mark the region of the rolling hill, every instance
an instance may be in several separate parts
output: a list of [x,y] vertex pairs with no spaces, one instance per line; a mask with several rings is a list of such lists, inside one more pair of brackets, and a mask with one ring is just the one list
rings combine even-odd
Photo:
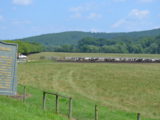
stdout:
[[21,40],[25,41],[32,42],[40,43],[46,46],[54,46],[68,44],[77,44],[77,42],[83,38],[89,37],[100,38],[112,39],[121,38],[125,40],[131,39],[132,41],[134,40],[138,40],[138,38],[145,37],[154,37],[160,35],[160,29],[152,29],[154,30],[140,31],[136,32],[132,32],[124,33],[126,32],[116,33],[97,33],[87,32],[75,31],[65,32],[57,33],[47,34],[36,36],[29,37],[21,39]]

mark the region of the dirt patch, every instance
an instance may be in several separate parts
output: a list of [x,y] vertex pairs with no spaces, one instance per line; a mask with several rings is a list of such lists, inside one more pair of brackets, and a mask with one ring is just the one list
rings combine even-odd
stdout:
[[[20,100],[23,100],[24,96],[23,94],[16,93],[18,94],[14,96],[9,96],[12,98]],[[31,94],[26,94],[25,98],[27,99],[28,98],[32,96]]]

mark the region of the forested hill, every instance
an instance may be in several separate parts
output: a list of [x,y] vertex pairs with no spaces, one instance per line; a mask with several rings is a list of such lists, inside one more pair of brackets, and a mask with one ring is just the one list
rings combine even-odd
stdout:
[[160,29],[152,29],[154,30],[142,31],[136,32],[120,33],[99,33],[83,32],[78,31],[66,32],[58,33],[48,34],[37,36],[30,37],[22,39],[22,40],[30,42],[33,42],[40,43],[46,46],[53,46],[69,44],[77,44],[79,40],[80,40],[87,37],[98,38],[112,39],[116,39],[116,40],[120,39],[124,41],[136,41],[140,39],[138,38],[145,37],[152,37],[159,36],[160,34]]

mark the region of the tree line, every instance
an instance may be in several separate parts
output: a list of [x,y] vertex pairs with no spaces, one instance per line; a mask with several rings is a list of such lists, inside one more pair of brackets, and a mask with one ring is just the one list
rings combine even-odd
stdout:
[[42,45],[38,43],[34,43],[26,42],[20,40],[12,41],[14,40],[10,41],[12,40],[6,40],[2,42],[10,43],[14,43],[18,44],[18,53],[24,54],[27,55],[32,53],[36,53],[40,52],[44,50],[44,46],[42,46]]
[[75,45],[63,45],[55,47],[50,46],[45,49],[47,51],[65,52],[76,52],[93,53],[142,53],[155,54],[159,54],[160,52],[160,36],[156,36],[158,37],[144,37],[136,39],[130,38],[124,37],[126,38],[120,37],[112,39],[98,38],[87,37],[82,39]]

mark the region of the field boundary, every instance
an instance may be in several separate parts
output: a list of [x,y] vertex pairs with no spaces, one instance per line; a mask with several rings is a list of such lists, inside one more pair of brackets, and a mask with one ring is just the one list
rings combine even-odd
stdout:
[[[72,111],[73,112],[72,106],[73,98],[68,96],[62,95],[58,93],[52,92],[42,91],[42,97],[43,95],[42,100],[42,104],[39,105],[43,107],[40,107],[44,110],[46,110],[45,104],[46,106],[46,101],[47,95],[51,95],[56,97],[55,101],[56,107],[55,105],[55,110],[57,114],[60,114],[59,107],[59,98],[61,97],[67,99],[69,104],[68,109],[68,116],[69,120],[76,120],[76,118],[73,118],[72,113],[73,115]],[[95,108],[94,113],[93,112],[94,117],[93,120],[99,120],[99,113],[100,115],[99,110],[99,105],[96,104],[94,108]],[[27,96],[27,87],[25,86],[20,85],[23,87],[22,96],[23,97],[22,100],[24,102],[26,102]],[[142,114],[138,113],[136,114],[137,118],[136,120],[141,120],[141,115]]]

